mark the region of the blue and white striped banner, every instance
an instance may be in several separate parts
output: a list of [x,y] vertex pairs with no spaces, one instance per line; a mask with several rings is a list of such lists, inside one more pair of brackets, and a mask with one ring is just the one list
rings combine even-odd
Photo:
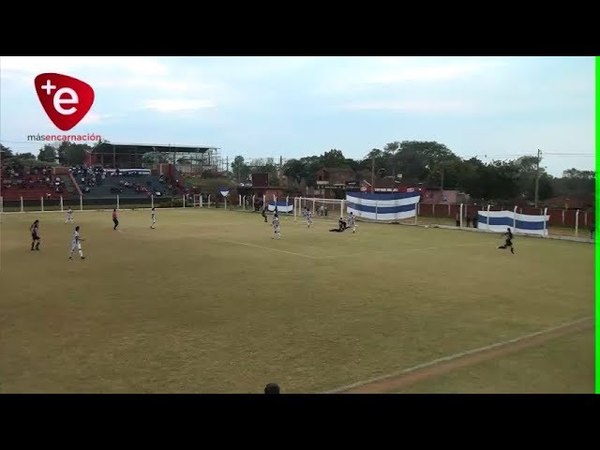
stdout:
[[[509,227],[513,233],[530,234],[548,236],[548,227],[549,215],[528,215],[520,214],[510,211],[478,211],[478,228],[485,230],[504,233]],[[489,226],[488,223],[488,215],[489,217]]]
[[276,202],[272,201],[268,203],[268,210],[270,211],[274,211],[276,206],[277,207],[277,211],[283,213],[288,213],[293,211],[293,203],[289,203],[284,200],[285,201],[278,201]]
[[419,202],[421,193],[415,192],[378,194],[356,192],[346,193],[347,207],[348,213],[352,212],[356,217],[383,221],[407,219],[416,216],[416,206]]

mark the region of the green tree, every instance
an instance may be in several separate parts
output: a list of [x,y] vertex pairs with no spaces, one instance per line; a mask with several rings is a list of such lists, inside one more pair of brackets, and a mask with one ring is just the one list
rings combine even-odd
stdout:
[[36,158],[34,154],[30,152],[28,152],[24,153],[16,154],[15,157],[22,160],[35,160]]
[[545,200],[554,196],[554,181],[553,177],[545,173],[540,175],[538,190],[538,194],[539,200]]
[[555,195],[576,196],[590,196],[595,194],[595,171],[581,171],[573,168],[563,171],[562,177],[553,180],[553,188]]
[[51,145],[47,144],[46,144],[39,150],[38,159],[39,161],[48,162],[55,162],[57,158],[57,152],[55,147]]
[[[523,156],[514,161],[513,163],[516,169],[519,173],[519,179],[518,183],[520,192],[520,197],[532,201],[535,199],[535,182],[538,172],[538,160],[537,156]],[[545,169],[542,167],[539,168],[540,175],[545,173]]]
[[343,167],[346,163],[346,159],[341,151],[336,149],[332,149],[324,153],[321,157],[321,162],[324,167],[328,168],[332,168]]
[[[455,165],[461,160],[443,144],[433,141],[395,141],[385,145],[383,150],[373,149],[369,152],[361,165],[361,169],[371,168],[369,163],[375,158],[375,170],[384,169],[387,174],[395,176],[401,173],[403,180],[409,183],[414,183],[428,181],[432,183],[441,184],[442,172],[444,173],[444,180],[448,179],[449,185],[456,185],[458,181],[458,174]],[[446,175],[448,168],[453,169]]]
[[13,157],[13,153],[11,149],[1,144],[0,145],[0,158],[3,159],[8,159],[12,157]]
[[62,141],[57,150],[59,162],[62,164],[70,166],[79,165],[83,164],[85,160],[86,152],[91,151],[92,147],[86,144],[75,144],[68,141]]
[[305,162],[301,160],[295,159],[289,159],[285,164],[283,170],[283,174],[293,179],[296,183],[300,183],[304,179],[306,179],[307,175],[307,166]]
[[247,180],[251,172],[250,167],[245,163],[245,159],[240,155],[237,155],[234,159],[231,165],[231,170],[235,179],[238,183]]

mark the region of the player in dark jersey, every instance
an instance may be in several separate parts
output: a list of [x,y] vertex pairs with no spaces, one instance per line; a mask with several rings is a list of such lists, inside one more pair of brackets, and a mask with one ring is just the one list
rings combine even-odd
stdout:
[[117,211],[116,209],[113,209],[112,218],[114,225],[113,230],[116,230],[119,224],[118,218]]
[[39,251],[40,244],[39,227],[39,220],[35,220],[31,226],[30,227],[31,237],[32,235],[31,251],[35,250]]
[[268,206],[265,204],[262,210],[262,213],[261,213],[265,223],[268,223],[267,216],[267,210]]
[[498,247],[498,249],[505,249],[510,247],[511,253],[515,254],[514,253],[514,248],[512,242],[513,236],[512,232],[510,228],[507,228],[507,232],[503,234],[506,236],[505,244]]
[[338,221],[338,228],[331,229],[328,231],[333,232],[341,232],[345,231],[348,228],[347,223],[343,218],[340,218]]

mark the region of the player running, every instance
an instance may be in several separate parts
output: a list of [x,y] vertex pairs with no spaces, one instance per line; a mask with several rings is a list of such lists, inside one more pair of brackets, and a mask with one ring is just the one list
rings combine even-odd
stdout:
[[267,208],[268,208],[267,204],[265,204],[262,209],[262,210],[261,214],[264,219],[264,222],[267,223],[268,223],[267,216]]
[[509,247],[510,247],[511,253],[515,254],[514,253],[514,248],[512,243],[513,235],[510,228],[507,228],[507,232],[503,234],[506,236],[505,244],[498,247],[498,249],[505,249]]
[[151,212],[151,216],[152,224],[150,228],[153,229],[155,229],[156,219],[155,207],[152,207]]
[[280,224],[279,217],[277,212],[275,212],[273,216],[272,222],[273,234],[272,239],[280,239],[281,235],[280,228]]
[[65,223],[72,223],[73,221],[73,212],[71,208],[72,207],[69,207],[66,213],[66,218]]
[[352,229],[352,233],[354,233],[356,232],[356,228],[355,217],[353,214],[353,212],[350,212],[347,223],[347,228],[351,228]]
[[305,206],[304,215],[307,225],[307,227],[310,228],[313,222],[312,221],[312,213],[307,206],[306,208]]
[[69,260],[73,259],[72,258],[73,252],[77,249],[79,253],[81,259],[85,259],[85,255],[84,257],[81,246],[81,240],[79,230],[80,230],[80,226],[76,226],[73,234],[70,253],[69,254]]
[[113,209],[112,218],[114,225],[113,230],[116,230],[119,224],[117,210],[115,209]]
[[39,251],[40,249],[39,222],[39,220],[35,220],[31,226],[30,225],[30,229],[32,240],[31,247],[31,251],[35,251],[33,250]]

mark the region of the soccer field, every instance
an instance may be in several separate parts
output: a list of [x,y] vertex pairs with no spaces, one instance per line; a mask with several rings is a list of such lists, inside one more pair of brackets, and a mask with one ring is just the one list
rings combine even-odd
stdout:
[[[495,249],[501,242],[498,235],[406,226],[359,223],[357,234],[327,232],[337,224],[317,220],[311,229],[287,216],[281,219],[282,240],[271,240],[271,228],[258,214],[187,208],[176,210],[157,209],[157,229],[150,229],[150,211],[121,211],[119,232],[112,229],[111,212],[75,211],[75,224],[80,225],[86,259],[67,260],[74,225],[64,223],[63,213],[2,214],[0,246],[0,392],[111,392],[260,393],[267,382],[279,382],[283,392],[326,392],[451,356],[593,317],[593,245],[583,243],[515,237],[515,254]],[[449,374],[424,377],[405,389],[389,388],[396,392],[594,392],[593,343],[587,328],[534,345],[511,356],[498,356],[466,364]],[[40,218],[41,251],[30,251],[29,224]]]

